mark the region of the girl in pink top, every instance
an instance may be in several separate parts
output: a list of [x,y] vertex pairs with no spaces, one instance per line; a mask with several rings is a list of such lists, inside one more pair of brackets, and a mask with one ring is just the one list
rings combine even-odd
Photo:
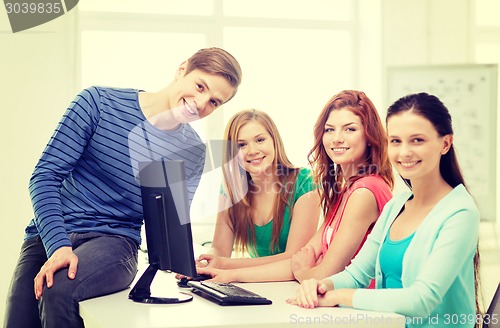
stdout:
[[310,278],[327,277],[333,272],[340,272],[347,266],[361,247],[387,201],[392,197],[391,192],[393,185],[393,172],[387,154],[387,141],[386,134],[379,116],[372,102],[362,91],[345,90],[336,95],[326,104],[315,125],[314,132],[315,143],[309,154],[309,159],[314,168],[315,180],[320,187],[323,212],[325,220],[316,234],[304,248],[292,257],[292,270],[294,278],[299,281]]
[[[341,209],[338,201],[331,212],[330,212],[323,230],[322,237],[322,241],[321,256],[324,256],[328,250],[330,244],[333,240],[342,220],[345,208],[345,204],[349,202],[349,198],[352,194],[352,193],[360,188],[365,188],[371,191],[373,194],[379,210],[379,215],[388,200],[392,198],[392,194],[386,182],[378,175],[370,175],[372,176],[363,177],[358,180],[346,191],[346,201]],[[367,230],[362,242],[354,255],[356,255],[364,242],[367,236],[371,231],[373,224]],[[338,219],[334,221],[335,215],[339,211]]]

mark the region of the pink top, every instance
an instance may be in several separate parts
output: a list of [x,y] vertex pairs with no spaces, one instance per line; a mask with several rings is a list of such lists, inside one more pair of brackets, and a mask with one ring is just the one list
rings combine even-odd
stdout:
[[[342,198],[342,194],[346,191],[344,190],[338,200],[333,207],[333,211],[330,211],[322,235],[322,248],[321,253],[324,257],[326,253],[332,240],[333,240],[342,220],[344,211],[349,198],[354,191],[360,188],[366,188],[370,190],[375,197],[380,215],[385,204],[393,197],[390,189],[386,182],[379,175],[371,175],[369,176],[363,177],[354,182],[352,186],[347,191],[347,198],[341,209],[340,207],[339,209]],[[355,256],[365,241],[373,226],[372,224],[367,231],[358,249],[354,255]],[[330,227],[338,210],[341,210],[340,215],[338,220],[334,223],[333,227]]]

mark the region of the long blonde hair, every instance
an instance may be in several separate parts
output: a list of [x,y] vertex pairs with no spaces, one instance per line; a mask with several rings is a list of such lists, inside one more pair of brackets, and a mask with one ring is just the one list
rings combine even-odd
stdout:
[[228,214],[231,222],[234,235],[234,246],[236,251],[241,252],[247,251],[258,256],[255,246],[256,242],[255,229],[252,218],[254,202],[254,195],[257,191],[249,173],[242,168],[238,161],[238,135],[241,128],[250,121],[257,121],[265,128],[272,138],[275,151],[275,155],[273,163],[274,171],[280,183],[280,191],[273,215],[272,235],[270,249],[271,251],[284,252],[279,247],[279,236],[283,227],[285,207],[289,206],[291,211],[293,204],[293,196],[296,178],[299,169],[293,166],[286,154],[282,139],[274,122],[267,113],[254,109],[239,111],[232,117],[226,127],[224,134],[225,145],[223,153],[223,173],[224,179],[223,190],[228,199],[229,205],[225,210]]

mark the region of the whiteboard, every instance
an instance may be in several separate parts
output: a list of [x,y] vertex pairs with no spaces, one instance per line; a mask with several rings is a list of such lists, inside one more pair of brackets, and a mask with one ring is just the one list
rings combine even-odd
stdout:
[[454,144],[467,187],[478,205],[481,215],[481,219],[485,221],[496,221],[496,132],[497,82],[498,66],[493,65],[445,65],[394,67],[388,68],[387,81],[387,107],[401,97],[411,93],[424,92],[437,96],[449,110],[452,117],[454,133]]

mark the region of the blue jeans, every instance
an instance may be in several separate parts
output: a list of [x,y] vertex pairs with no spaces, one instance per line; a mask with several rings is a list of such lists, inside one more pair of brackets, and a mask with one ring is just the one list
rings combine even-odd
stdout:
[[137,273],[137,261],[138,245],[132,240],[125,237],[92,232],[90,233],[75,233],[69,235],[74,252],[79,259],[75,280],[70,280],[67,276],[68,268],[57,271],[54,276],[54,285],[50,288],[44,286],[42,298],[37,302],[34,293],[34,278],[47,259],[46,253],[40,238],[36,237],[24,241],[18,263],[15,269],[7,298],[7,304],[4,324],[5,328],[44,327],[84,327],[83,321],[79,314],[79,302],[88,299],[116,292],[128,288]]

